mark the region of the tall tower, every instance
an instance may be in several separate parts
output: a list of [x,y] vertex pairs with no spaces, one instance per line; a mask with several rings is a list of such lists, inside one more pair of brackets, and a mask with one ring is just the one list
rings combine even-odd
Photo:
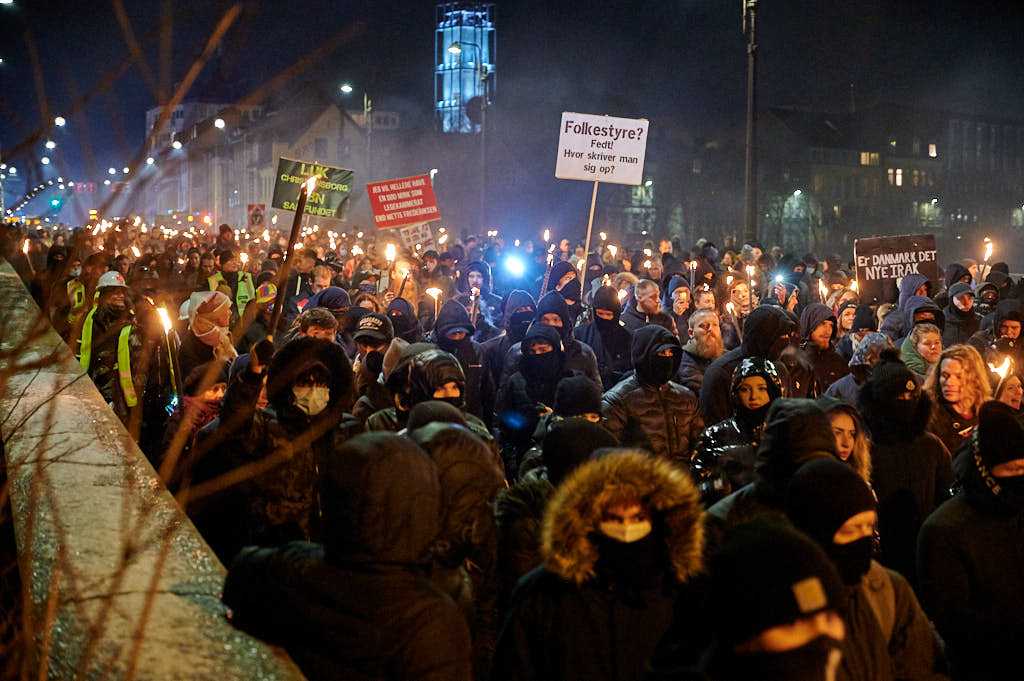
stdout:
[[493,5],[470,2],[448,2],[438,4],[436,8],[435,51],[435,104],[440,131],[447,133],[477,133],[481,131],[481,122],[486,108],[495,92],[495,69],[496,31]]

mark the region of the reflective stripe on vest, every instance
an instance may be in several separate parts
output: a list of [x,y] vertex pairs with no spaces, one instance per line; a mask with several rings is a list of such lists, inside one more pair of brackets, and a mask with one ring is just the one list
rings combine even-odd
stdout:
[[126,403],[128,407],[135,407],[138,401],[132,378],[130,359],[129,341],[133,325],[129,324],[121,328],[118,340],[117,351],[117,367],[119,380]]
[[79,361],[84,371],[88,372],[91,360],[91,350],[93,327],[93,318],[98,306],[94,305],[87,315],[84,323],[79,341],[80,345],[79,356]]

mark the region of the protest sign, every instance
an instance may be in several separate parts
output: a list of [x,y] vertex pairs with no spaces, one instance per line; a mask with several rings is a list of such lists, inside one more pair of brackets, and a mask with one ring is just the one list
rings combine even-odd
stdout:
[[404,245],[410,250],[415,252],[416,245],[421,245],[420,252],[435,249],[436,246],[431,228],[429,224],[423,224],[401,228],[399,231]]
[[279,158],[277,173],[272,202],[272,207],[284,210],[296,211],[300,185],[312,176],[319,176],[314,192],[307,198],[304,214],[327,218],[342,219],[349,199],[354,178],[354,171],[319,164],[283,158]]
[[872,237],[854,240],[854,253],[858,286],[861,300],[869,303],[898,302],[898,281],[909,274],[922,274],[930,280],[938,280],[937,253],[934,234]]
[[441,218],[429,175],[414,176],[367,183],[367,193],[376,226],[382,229],[421,224]]
[[555,174],[555,178],[580,180],[631,185],[642,184],[649,121],[645,119],[628,119],[605,116],[563,112],[561,122]]
[[247,212],[248,218],[247,222],[249,230],[262,229],[264,224],[266,205],[261,203],[262,204],[247,204]]

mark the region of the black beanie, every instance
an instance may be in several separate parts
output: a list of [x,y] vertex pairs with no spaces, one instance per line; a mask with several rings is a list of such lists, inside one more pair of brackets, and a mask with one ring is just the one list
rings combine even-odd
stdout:
[[[788,484],[788,478],[802,465],[811,459],[836,457],[836,446],[830,420],[823,410],[813,400],[798,398],[779,398],[772,402],[767,415],[765,429],[758,451],[757,472],[761,477],[779,485]],[[777,491],[781,494],[786,490],[780,486]]]
[[466,422],[462,413],[454,406],[446,402],[435,400],[429,400],[415,405],[410,412],[406,424],[407,433],[411,433],[421,427],[433,422],[451,423],[466,426]]
[[847,520],[861,512],[875,510],[877,503],[873,493],[867,483],[849,466],[837,460],[822,459],[806,463],[794,474],[789,484],[786,497],[786,513],[795,526],[824,547],[831,545],[836,532]]
[[619,442],[610,432],[601,426],[584,419],[573,418],[555,422],[547,432],[542,443],[542,457],[547,468],[549,482],[556,486],[581,464],[587,461],[596,450],[618,446]]
[[917,383],[913,374],[899,358],[898,351],[890,348],[882,351],[879,361],[872,370],[869,380],[863,388],[871,390],[871,394],[880,400],[892,400],[902,393],[916,391]]
[[862,304],[857,306],[853,324],[852,331],[865,331],[863,330],[877,331],[877,318],[870,305]]
[[566,417],[578,416],[589,413],[601,414],[601,405],[602,395],[600,387],[584,375],[576,375],[561,379],[557,385],[554,400],[553,409],[556,414]]
[[819,546],[793,529],[765,520],[757,520],[738,526],[731,530],[726,541],[710,561],[712,626],[719,644],[730,647],[744,643],[770,628],[791,623],[827,610],[837,610],[844,596],[842,583],[832,562]]
[[990,469],[997,465],[1018,459],[1024,458],[1024,432],[1011,407],[995,400],[982,403],[979,415],[978,435],[980,455],[984,462]]

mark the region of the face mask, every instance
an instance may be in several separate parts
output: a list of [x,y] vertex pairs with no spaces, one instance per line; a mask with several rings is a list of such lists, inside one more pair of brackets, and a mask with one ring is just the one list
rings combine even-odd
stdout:
[[376,376],[380,374],[383,367],[384,353],[380,351],[372,351],[367,353],[364,359],[364,364],[367,370],[371,375]]
[[560,373],[558,352],[553,351],[542,354],[522,354],[522,368],[525,378],[547,381],[551,380]]
[[642,521],[642,522],[626,524],[614,522],[603,522],[599,524],[599,528],[602,534],[619,542],[628,544],[635,542],[644,538],[650,534],[652,530],[652,525],[650,521]]
[[802,646],[788,651],[772,653],[764,652],[745,655],[737,655],[730,666],[729,672],[738,678],[755,678],[761,681],[834,681],[842,656],[838,641],[823,635]]
[[594,321],[599,332],[604,333],[613,329],[619,325],[617,319],[604,319],[595,315]]
[[508,326],[508,332],[511,338],[517,341],[523,338],[535,314],[531,311],[523,311],[521,312],[515,312],[510,316]]
[[869,569],[873,550],[873,538],[868,536],[846,544],[832,544],[828,550],[828,554],[836,566],[843,581],[846,585],[851,586],[858,584]]
[[330,394],[330,389],[326,386],[313,385],[315,386],[294,386],[292,390],[295,406],[308,416],[315,416],[322,412],[328,405]]
[[666,357],[657,355],[651,358],[650,363],[651,372],[649,376],[645,377],[656,385],[662,385],[668,382],[673,377],[674,362],[674,358],[670,356]]
[[458,397],[434,398],[438,401],[447,403],[460,410],[464,409],[465,403],[463,398],[461,395]]
[[74,278],[80,277],[83,269],[79,266],[80,267],[74,267],[69,270],[70,276]]

